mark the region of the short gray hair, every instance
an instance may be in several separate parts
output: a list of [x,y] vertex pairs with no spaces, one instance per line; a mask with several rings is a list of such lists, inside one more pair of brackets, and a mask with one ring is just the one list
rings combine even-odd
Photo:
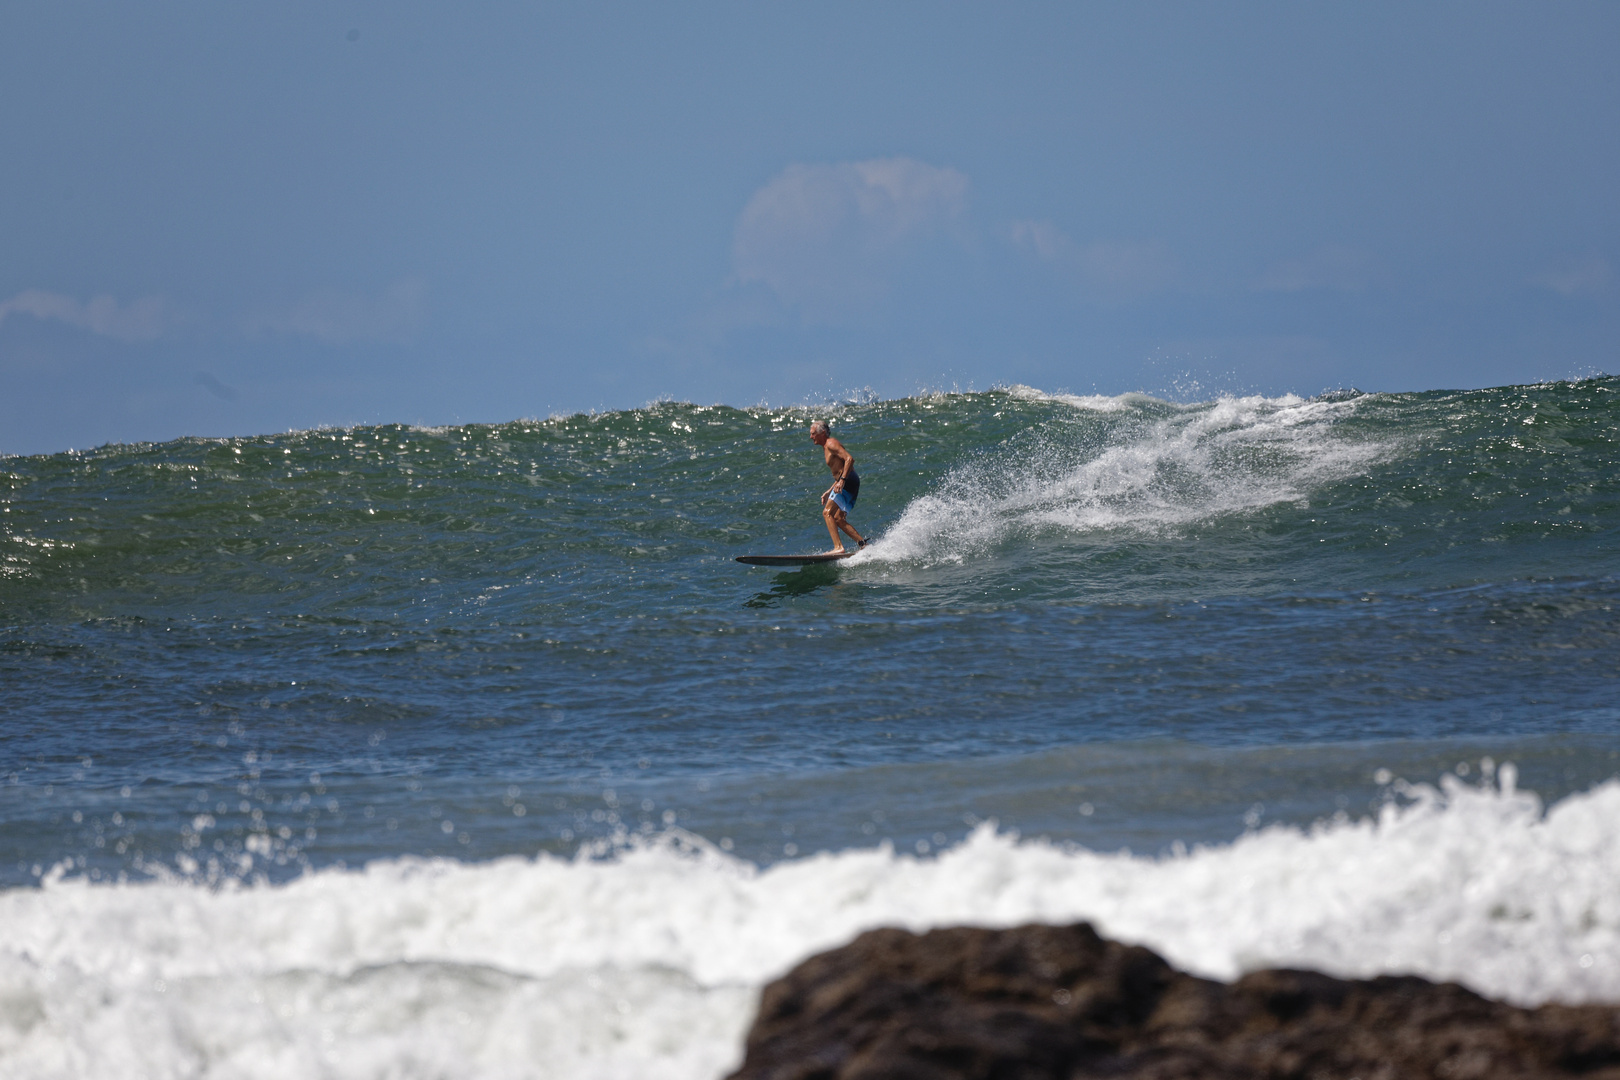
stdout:
[[815,420],[810,426],[811,433],[826,432],[830,433],[830,429],[828,423],[822,420]]

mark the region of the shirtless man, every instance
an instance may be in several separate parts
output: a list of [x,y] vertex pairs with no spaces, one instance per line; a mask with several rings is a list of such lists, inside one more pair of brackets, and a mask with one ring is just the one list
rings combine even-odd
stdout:
[[823,450],[826,463],[835,478],[833,485],[821,497],[823,516],[833,543],[833,552],[840,553],[845,550],[839,531],[844,532],[864,548],[866,541],[847,521],[847,513],[852,510],[858,495],[860,480],[854,469],[853,455],[832,435],[826,422],[817,420],[810,426],[810,439]]

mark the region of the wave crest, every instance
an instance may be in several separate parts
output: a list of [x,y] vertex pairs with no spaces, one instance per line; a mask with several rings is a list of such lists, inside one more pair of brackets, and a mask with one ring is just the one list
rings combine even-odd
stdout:
[[1012,441],[948,475],[934,491],[914,499],[863,561],[957,562],[1017,538],[1047,534],[1073,535],[1117,529],[1156,533],[1210,519],[1308,499],[1313,489],[1357,475],[1392,452],[1389,444],[1345,434],[1342,424],[1362,399],[1336,400],[1249,396],[1182,407],[1136,394],[1112,398],[1076,398],[1017,387],[1007,391],[1023,399],[1058,401],[1075,407],[1075,419],[1045,424],[1028,439]]

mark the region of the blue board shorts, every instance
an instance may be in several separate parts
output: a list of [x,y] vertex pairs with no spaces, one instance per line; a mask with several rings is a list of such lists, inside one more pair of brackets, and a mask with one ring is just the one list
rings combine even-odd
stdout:
[[857,499],[860,485],[859,477],[852,472],[845,480],[845,487],[840,491],[831,492],[831,501],[847,514],[852,511]]

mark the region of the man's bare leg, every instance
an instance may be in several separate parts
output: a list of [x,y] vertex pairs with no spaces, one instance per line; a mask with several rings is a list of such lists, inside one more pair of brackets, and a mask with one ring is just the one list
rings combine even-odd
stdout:
[[837,518],[840,514],[835,504],[828,498],[823,496],[823,516],[831,538],[834,552],[843,552],[844,548],[838,531]]
[[857,542],[858,545],[865,546],[866,540],[847,522],[847,516],[841,513],[836,516],[836,523],[841,530]]
[[848,523],[846,513],[829,499],[824,506],[824,519],[828,525],[833,541],[835,551],[845,551],[841,538],[837,535],[839,530],[848,535],[862,547],[867,541]]

